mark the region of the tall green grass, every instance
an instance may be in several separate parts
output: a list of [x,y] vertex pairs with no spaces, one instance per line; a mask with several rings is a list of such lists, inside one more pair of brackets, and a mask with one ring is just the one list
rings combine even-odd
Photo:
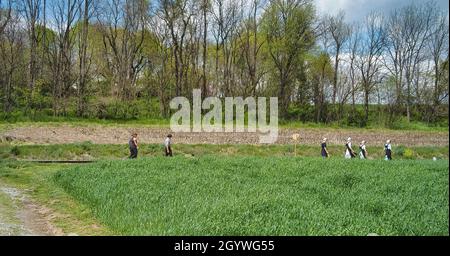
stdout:
[[[81,143],[70,144],[38,145],[18,145],[0,144],[0,159],[12,159],[67,160],[86,160],[117,159],[126,158],[129,154],[128,144],[114,145],[110,144],[106,145],[85,142]],[[298,145],[295,152],[293,145],[225,145],[200,144],[194,145],[182,144],[178,144],[173,146],[176,155],[186,155],[203,156],[207,155],[230,156],[259,156],[263,157],[282,156],[291,156],[314,157],[320,156],[321,150],[320,146]],[[402,159],[433,159],[433,157],[440,159],[448,159],[449,153],[449,147],[413,147],[395,146],[393,149],[393,156],[395,160]],[[163,144],[141,144],[139,151],[139,157],[163,156]],[[329,145],[328,148],[332,158],[343,158],[345,147],[340,145]],[[368,147],[369,157],[372,159],[384,159],[384,151],[383,147]]]
[[238,157],[206,156],[201,158],[187,157],[164,158],[158,157],[138,160],[106,161],[59,171],[54,176],[55,181],[70,194],[89,207],[98,219],[116,233],[130,235],[366,235],[373,232],[382,235],[448,235],[449,221],[449,166],[447,161],[370,161],[310,158],[274,157]]

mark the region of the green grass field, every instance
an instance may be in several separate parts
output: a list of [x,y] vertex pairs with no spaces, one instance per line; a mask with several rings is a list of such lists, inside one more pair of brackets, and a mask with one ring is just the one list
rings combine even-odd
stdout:
[[[83,142],[85,143],[53,145],[20,145],[0,144],[0,159],[34,159],[71,160],[75,159],[80,160],[110,160],[126,158],[129,154],[128,145],[116,145],[112,144],[106,145]],[[295,153],[294,145],[210,145],[200,144],[194,145],[182,144],[173,145],[175,154],[183,156],[187,155],[202,156],[210,155],[217,156],[256,156],[260,157],[289,156],[314,157],[320,156],[320,146],[298,145]],[[449,147],[433,147],[427,146],[411,147],[397,146],[393,148],[393,156],[395,160],[401,159],[420,160],[430,160],[434,157],[441,159],[449,159]],[[147,157],[162,156],[163,152],[163,148],[162,144],[140,144],[139,156]],[[384,151],[382,147],[376,147],[368,146],[368,150],[370,159],[384,159]],[[329,145],[328,148],[332,158],[343,158],[345,148],[340,145]]]
[[365,161],[355,160],[283,157],[239,157],[219,156],[181,157],[170,158],[151,157],[134,161],[130,160],[106,161],[59,170],[52,176],[55,183],[88,208],[99,222],[116,234],[131,235],[365,235],[372,233],[383,235],[448,235],[449,223],[449,161],[403,160],[388,162],[380,160]]

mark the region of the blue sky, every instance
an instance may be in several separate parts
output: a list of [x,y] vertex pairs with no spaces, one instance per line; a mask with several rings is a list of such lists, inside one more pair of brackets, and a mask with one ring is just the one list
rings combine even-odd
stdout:
[[[355,21],[359,21],[363,19],[368,13],[374,10],[380,11],[387,14],[393,9],[416,2],[423,2],[423,0],[314,0],[319,14],[329,13],[332,14],[339,12],[339,10],[344,10],[346,13],[347,20],[351,22]],[[449,8],[449,4],[448,0],[435,0],[436,4],[441,8],[439,9],[445,10],[448,14]]]

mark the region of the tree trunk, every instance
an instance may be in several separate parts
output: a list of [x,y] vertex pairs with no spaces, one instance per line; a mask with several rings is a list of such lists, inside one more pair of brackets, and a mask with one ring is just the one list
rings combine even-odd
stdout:
[[80,57],[79,55],[80,61],[79,73],[78,96],[78,102],[77,115],[80,117],[84,115],[86,108],[86,99],[87,75],[87,42],[89,22],[88,18],[89,12],[89,0],[85,0],[84,3],[83,24],[82,26],[80,46]]
[[367,88],[367,84],[366,86],[364,98],[364,102],[365,116],[365,122],[367,125],[369,118],[369,90]]
[[203,2],[203,54],[202,73],[202,99],[206,98],[207,94],[207,82],[206,71],[207,51],[207,8],[208,2],[209,1],[205,0]]

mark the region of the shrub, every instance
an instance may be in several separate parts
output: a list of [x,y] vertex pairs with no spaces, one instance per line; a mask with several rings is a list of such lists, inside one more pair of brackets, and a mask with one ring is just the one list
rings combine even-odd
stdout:
[[358,108],[353,111],[350,111],[347,116],[347,124],[348,126],[359,127],[365,127],[367,124],[365,117],[365,114],[363,110]]
[[10,153],[15,156],[19,156],[21,152],[18,146],[14,146],[13,149],[12,147]]
[[399,147],[395,147],[393,150],[393,152],[395,155],[402,156],[403,156],[405,152],[405,147],[401,146],[397,146]]
[[407,159],[413,159],[414,157],[414,151],[412,149],[406,148],[408,149],[405,149],[403,153],[403,157]]

